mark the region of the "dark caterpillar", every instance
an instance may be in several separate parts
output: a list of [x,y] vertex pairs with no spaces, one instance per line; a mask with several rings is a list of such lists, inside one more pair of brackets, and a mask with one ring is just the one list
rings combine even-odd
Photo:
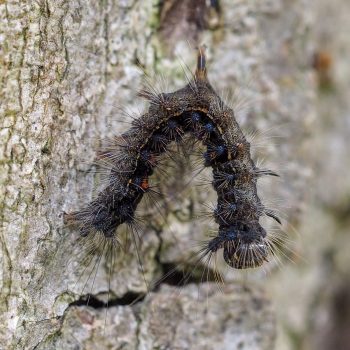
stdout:
[[132,122],[132,128],[114,140],[113,147],[102,152],[101,156],[112,162],[108,185],[85,209],[66,215],[69,221],[80,224],[81,236],[87,236],[94,230],[102,233],[106,239],[116,237],[118,226],[124,223],[131,225],[135,220],[135,211],[143,196],[149,189],[149,178],[153,173],[162,155],[167,152],[170,142],[181,142],[185,134],[190,134],[205,146],[207,150],[203,153],[204,165],[212,168],[213,176],[212,184],[219,197],[213,215],[219,227],[217,235],[208,242],[203,250],[203,256],[214,253],[223,247],[223,257],[229,266],[239,269],[258,267],[268,260],[269,254],[274,252],[263,227],[259,224],[259,219],[263,214],[280,221],[274,213],[263,206],[257,194],[256,184],[259,177],[266,175],[279,176],[271,171],[257,168],[250,157],[250,146],[235,119],[234,111],[225,105],[211,86],[207,78],[204,47],[199,47],[197,68],[192,80],[183,88],[172,93],[157,94],[150,90],[143,89],[139,94],[151,102],[148,112]]

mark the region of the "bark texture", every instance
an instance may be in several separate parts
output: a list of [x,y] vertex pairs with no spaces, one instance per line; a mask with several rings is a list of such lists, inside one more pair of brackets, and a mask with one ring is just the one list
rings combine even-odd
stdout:
[[350,221],[350,187],[349,174],[350,160],[349,156],[350,142],[349,138],[350,132],[350,67],[348,63],[350,52],[350,43],[348,34],[350,29],[349,15],[350,11],[350,3],[345,0],[339,0],[331,3],[325,0],[312,3],[312,12],[315,18],[314,32],[317,61],[315,65],[318,77],[318,91],[316,103],[317,119],[313,126],[313,136],[310,141],[310,146],[315,163],[312,184],[309,190],[311,199],[307,204],[300,229],[305,261],[297,266],[288,266],[270,280],[270,286],[277,304],[286,306],[278,310],[277,316],[284,330],[278,338],[276,348],[283,350],[291,349],[310,350],[349,349],[350,338],[350,257],[349,253],[350,241],[349,229]]
[[[244,287],[231,276],[221,292],[213,282],[201,283],[199,279],[180,288],[164,285],[133,305],[129,305],[130,296],[148,292],[144,280],[151,281],[158,277],[163,264],[176,265],[190,257],[193,252],[193,240],[203,239],[203,226],[194,221],[191,212],[192,202],[208,201],[208,195],[200,189],[192,189],[177,207],[171,208],[166,227],[144,233],[141,250],[144,278],[135,254],[118,254],[110,285],[110,303],[108,309],[101,307],[101,301],[106,300],[109,287],[109,266],[103,260],[95,280],[90,274],[89,261],[82,258],[83,247],[76,245],[76,233],[63,225],[63,213],[80,207],[92,198],[97,179],[92,165],[100,140],[118,133],[126,126],[116,118],[118,106],[138,107],[140,103],[136,96],[142,78],[137,61],[148,71],[163,75],[176,86],[184,82],[179,62],[171,54],[177,51],[189,66],[193,66],[194,52],[185,42],[187,33],[171,47],[165,48],[164,37],[161,42],[157,33],[160,17],[158,3],[153,1],[118,0],[90,1],[0,1],[1,123],[1,241],[0,348],[8,349],[273,349],[275,334],[275,317],[269,298],[257,281],[245,281]],[[309,9],[304,1],[272,0],[247,1],[225,0],[221,3],[221,19],[197,35],[209,48],[209,79],[218,90],[233,90],[239,87],[239,101],[248,100],[249,108],[240,108],[240,122],[247,130],[252,127],[263,132],[275,126],[274,135],[283,136],[277,145],[267,139],[265,149],[258,154],[266,159],[268,166],[281,172],[284,180],[277,183],[264,182],[264,196],[280,199],[287,205],[286,214],[296,225],[303,202],[310,170],[307,140],[314,117],[314,81],[310,63],[311,58]],[[81,294],[94,295],[89,307],[81,300]],[[176,29],[177,39],[182,30]]]

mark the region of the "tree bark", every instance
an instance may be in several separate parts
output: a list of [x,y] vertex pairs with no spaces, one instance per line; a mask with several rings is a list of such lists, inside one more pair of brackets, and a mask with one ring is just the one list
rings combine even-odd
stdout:
[[[82,292],[90,270],[81,265],[81,249],[76,241],[77,233],[65,227],[62,214],[80,208],[92,198],[96,180],[92,165],[100,140],[119,133],[126,125],[112,117],[118,112],[116,106],[139,107],[137,92],[143,78],[135,62],[140,62],[147,72],[156,72],[177,85],[181,70],[172,53],[179,52],[185,62],[193,67],[194,51],[185,43],[186,33],[170,48],[166,48],[156,29],[168,23],[160,23],[159,5],[151,1],[62,1],[0,1],[1,29],[1,172],[1,244],[0,345],[6,349],[272,349],[275,336],[274,310],[261,282],[248,280],[243,286],[230,276],[221,292],[213,282],[200,283],[200,279],[181,288],[164,284],[133,305],[128,304],[129,295],[141,295],[148,291],[143,279],[153,281],[164,264],[177,265],[192,253],[193,239],[203,237],[203,226],[193,222],[186,205],[181,206],[180,221],[170,213],[167,226],[159,232],[150,231],[144,234],[141,251],[144,273],[142,275],[136,254],[118,254],[110,282],[108,264],[102,263],[94,283]],[[259,154],[267,159],[268,166],[277,170],[282,162],[284,181],[276,183],[266,182],[264,192],[268,196],[281,198],[288,208],[286,215],[296,224],[303,201],[309,170],[307,140],[314,116],[314,82],[311,70],[310,15],[304,1],[254,1],[248,2],[224,0],[221,4],[221,19],[215,26],[198,33],[199,40],[209,47],[209,79],[218,90],[232,90],[238,87],[242,96],[250,101],[249,109],[241,109],[240,122],[247,129],[253,127],[262,132],[274,126],[283,140],[276,146],[268,138],[266,151]],[[208,200],[198,189],[194,189],[187,201]],[[80,298],[87,290],[95,298],[88,307]],[[100,306],[99,301],[111,299],[108,308]],[[178,235],[175,241],[169,227]]]

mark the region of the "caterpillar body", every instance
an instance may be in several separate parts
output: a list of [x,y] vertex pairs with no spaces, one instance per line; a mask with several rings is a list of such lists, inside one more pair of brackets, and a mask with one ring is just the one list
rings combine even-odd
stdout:
[[267,215],[280,222],[279,218],[262,204],[257,193],[257,181],[259,177],[267,175],[278,176],[274,171],[257,168],[251,157],[249,144],[235,119],[234,111],[225,104],[214,90],[207,77],[205,47],[198,48],[197,70],[186,86],[172,93],[157,93],[151,89],[144,89],[138,94],[150,102],[148,111],[133,121],[130,129],[113,140],[113,146],[101,152],[101,156],[112,163],[107,185],[90,204],[83,209],[66,215],[67,221],[80,225],[80,235],[89,236],[93,230],[99,232],[107,239],[117,237],[119,226],[124,223],[131,225],[135,220],[135,212],[145,193],[150,190],[149,179],[159,164],[160,157],[165,155],[171,142],[181,142],[185,135],[190,134],[197,141],[202,143],[206,149],[202,155],[204,166],[211,167],[213,176],[212,185],[217,194],[217,203],[213,215],[218,226],[217,234],[208,241],[202,251],[202,256],[212,254],[222,249],[225,262],[230,266],[237,269],[255,268],[262,265],[273,252],[272,245],[259,221],[261,215]]

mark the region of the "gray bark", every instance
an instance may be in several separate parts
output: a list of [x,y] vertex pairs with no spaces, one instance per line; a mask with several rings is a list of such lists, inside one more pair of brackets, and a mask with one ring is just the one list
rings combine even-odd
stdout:
[[[156,71],[178,86],[184,81],[179,63],[163,47],[157,35],[158,8],[152,1],[73,1],[0,2],[1,28],[1,173],[1,244],[0,345],[6,349],[272,349],[275,336],[275,318],[271,302],[264,291],[264,281],[248,280],[243,285],[229,275],[221,292],[213,282],[186,285],[182,289],[164,285],[134,305],[117,304],[128,293],[147,293],[147,288],[143,280],[152,281],[159,275],[160,263],[179,264],[191,256],[193,240],[203,238],[205,228],[188,215],[186,201],[208,201],[207,196],[196,189],[179,204],[181,221],[170,213],[167,227],[163,227],[161,234],[150,231],[144,234],[141,251],[145,276],[141,272],[136,254],[117,254],[110,285],[110,297],[117,301],[105,309],[75,303],[87,290],[99,300],[106,300],[109,284],[109,266],[102,262],[95,281],[83,267],[88,264],[79,253],[85,250],[76,243],[77,233],[63,225],[63,213],[80,208],[92,198],[96,180],[92,165],[100,140],[118,133],[126,126],[113,117],[117,112],[116,106],[140,106],[136,95],[142,76],[135,63],[136,57],[148,72]],[[270,167],[281,171],[283,182],[265,182],[264,196],[280,199],[286,204],[285,213],[296,226],[302,205],[309,172],[307,140],[314,117],[314,83],[310,65],[310,22],[309,11],[304,1],[222,1],[222,24],[214,30],[202,32],[200,39],[209,47],[209,79],[218,90],[232,90],[238,87],[242,96],[250,102],[249,109],[240,110],[240,121],[246,129],[253,127],[263,132],[277,125],[276,134],[283,137],[277,146],[268,138],[264,151],[259,153]],[[180,40],[174,48],[192,68],[195,52]]]
[[310,189],[312,200],[307,203],[303,221],[299,228],[301,242],[303,249],[304,262],[295,266],[286,267],[269,281],[270,293],[274,296],[276,304],[285,306],[277,310],[277,316],[285,331],[278,337],[276,348],[280,350],[309,350],[348,349],[350,342],[350,272],[349,268],[350,260],[349,250],[350,244],[349,228],[350,188],[349,174],[350,160],[349,156],[350,142],[349,138],[350,132],[350,67],[348,63],[350,52],[349,37],[350,23],[348,19],[350,8],[350,1],[338,0],[331,3],[325,0],[312,2],[312,13],[315,18],[314,31],[314,39],[316,51],[323,62],[319,62],[317,71],[319,88],[316,103],[317,119],[313,125],[313,136],[310,141],[310,147],[315,164]]

